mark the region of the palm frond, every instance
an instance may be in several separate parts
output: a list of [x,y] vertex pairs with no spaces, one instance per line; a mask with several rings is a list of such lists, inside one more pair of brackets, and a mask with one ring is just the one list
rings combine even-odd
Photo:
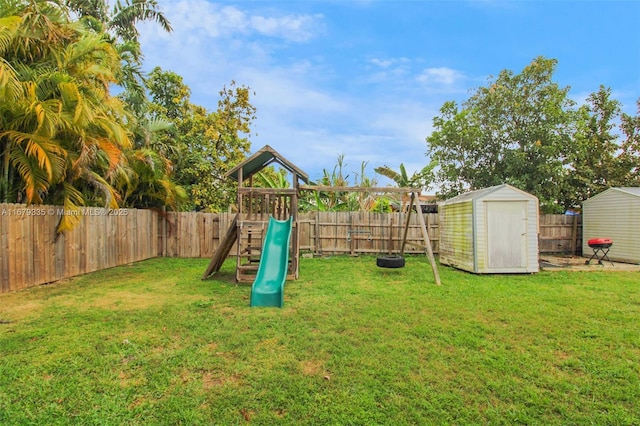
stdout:
[[65,232],[70,230],[79,223],[82,216],[81,213],[81,209],[84,204],[83,194],[71,184],[67,182],[63,182],[59,195],[63,199],[62,203],[64,208],[65,213],[61,216],[56,229],[57,235],[58,236]]
[[49,180],[44,170],[38,166],[36,159],[27,155],[24,150],[17,146],[12,146],[11,155],[13,165],[22,179],[23,187],[27,203],[42,203],[42,195],[49,187]]
[[[64,159],[66,152],[63,148],[47,137],[11,130],[0,132],[0,138],[6,138],[15,149],[11,153],[16,156],[24,152],[24,156],[34,161],[38,168],[40,168],[48,179],[53,180],[56,176],[60,176],[61,171],[64,167]],[[18,165],[21,162],[16,159]]]

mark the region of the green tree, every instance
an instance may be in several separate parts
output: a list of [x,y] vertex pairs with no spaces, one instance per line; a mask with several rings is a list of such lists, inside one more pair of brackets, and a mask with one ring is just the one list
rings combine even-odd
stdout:
[[640,98],[637,102],[637,112],[635,116],[629,114],[623,113],[621,117],[621,123],[620,127],[624,138],[621,145],[622,152],[619,156],[623,172],[622,185],[627,186],[640,186]]
[[551,212],[563,211],[572,201],[567,196],[567,177],[566,168],[572,155],[573,144],[572,140],[576,119],[575,103],[567,98],[569,87],[561,88],[552,79],[557,64],[556,60],[539,57],[533,60],[519,75],[507,70],[501,71],[497,78],[491,78],[487,86],[478,88],[474,94],[459,107],[455,102],[446,102],[433,122],[435,131],[427,139],[428,149],[427,154],[439,164],[436,178],[443,195],[450,196],[468,189],[476,189],[504,183],[508,183],[537,196],[544,211]]
[[[389,208],[389,204],[386,199],[378,194],[370,192],[358,192],[350,192],[347,197],[349,210],[368,211],[385,211]],[[368,161],[362,161],[360,165],[360,172],[354,172],[354,186],[361,188],[370,188],[378,186],[378,180],[374,177],[367,176],[366,169],[368,165]]]
[[[399,171],[394,170],[386,165],[374,169],[375,172],[384,176],[394,181],[399,188],[410,188],[429,189],[434,179],[434,170],[437,163],[433,160],[420,171],[414,173],[410,178],[408,175],[406,169],[403,163],[400,164]],[[403,202],[405,194],[396,194],[396,195],[388,198],[390,203],[394,201],[396,205],[401,206],[400,209],[404,210]]]
[[[303,210],[308,211],[349,211],[348,192],[344,191],[315,191],[311,193],[304,193],[300,200],[300,205]],[[344,160],[344,154],[340,154],[331,172],[323,168],[323,176],[317,182],[311,182],[312,185],[337,187],[336,188],[349,186],[348,180],[349,174],[345,175],[344,169],[345,165]]]
[[236,185],[225,177],[226,172],[245,158],[250,149],[249,137],[251,130],[251,124],[255,116],[255,109],[250,102],[250,89],[231,82],[230,87],[224,87],[219,93],[218,109],[214,112],[209,112],[205,108],[191,103],[190,98],[190,90],[179,75],[157,68],[149,74],[148,84],[152,104],[149,110],[153,117],[171,121],[173,125],[171,133],[165,136],[175,147],[175,155],[169,157],[174,165],[176,181],[187,189],[190,203],[186,208],[201,210],[220,211],[225,209],[235,201]]
[[255,175],[253,184],[257,187],[280,189],[288,188],[291,186],[290,181],[290,174],[286,170],[281,168],[277,170],[272,166],[267,166]]
[[621,147],[618,134],[615,132],[620,115],[620,103],[610,98],[611,90],[600,85],[599,90],[587,97],[587,103],[580,108],[574,142],[573,156],[568,176],[569,189],[574,196],[573,204],[577,205],[588,198],[610,187],[623,185],[625,181],[625,165],[620,161],[619,152]]
[[118,1],[111,6],[104,0],[67,0],[67,4],[80,18],[80,22],[93,31],[104,33],[119,54],[122,66],[116,75],[117,83],[126,90],[119,96],[125,102],[130,113],[127,124],[133,135],[133,148],[126,152],[127,173],[118,181],[124,205],[131,207],[157,207],[166,205],[174,209],[178,208],[186,199],[184,190],[172,181],[173,166],[169,158],[176,156],[175,144],[166,143],[168,139],[160,137],[170,128],[171,122],[152,115],[146,93],[147,82],[141,69],[142,55],[137,24],[144,21],[156,22],[164,30],[168,32],[172,31],[170,23],[161,11],[155,0],[132,0]]

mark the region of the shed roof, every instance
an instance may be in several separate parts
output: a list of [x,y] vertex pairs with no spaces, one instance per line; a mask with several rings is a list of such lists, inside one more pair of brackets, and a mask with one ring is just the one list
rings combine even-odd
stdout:
[[613,191],[622,193],[630,195],[636,197],[640,197],[640,187],[612,187],[593,196],[583,202],[590,202],[590,201],[598,198],[602,195],[606,194]]
[[529,198],[536,198],[533,195],[512,186],[507,184],[503,184],[464,193],[452,198],[445,201],[445,204],[457,203],[462,202],[483,198],[493,193],[506,188],[518,193]]
[[285,158],[268,145],[265,146],[237,165],[225,175],[237,181],[239,176],[239,171],[242,170],[242,174],[243,180],[250,177],[272,163],[276,162],[303,181],[304,182],[308,182],[308,175]]
[[640,197],[640,187],[620,187],[618,188],[613,188],[639,197]]

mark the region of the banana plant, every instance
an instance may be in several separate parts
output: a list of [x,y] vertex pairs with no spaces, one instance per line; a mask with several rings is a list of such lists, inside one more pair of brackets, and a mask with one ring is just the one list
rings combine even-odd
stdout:
[[438,163],[433,159],[429,164],[419,171],[414,173],[410,178],[408,175],[406,169],[402,162],[399,167],[399,172],[394,170],[388,166],[385,165],[374,169],[375,172],[392,180],[396,183],[398,187],[405,188],[429,188],[434,179],[433,172]]

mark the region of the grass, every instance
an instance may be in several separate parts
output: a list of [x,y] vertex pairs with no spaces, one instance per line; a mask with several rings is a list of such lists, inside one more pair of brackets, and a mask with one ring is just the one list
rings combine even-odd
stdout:
[[300,280],[286,284],[285,308],[249,308],[250,286],[233,284],[233,263],[227,262],[214,280],[200,281],[208,260],[154,259],[0,297],[0,425],[42,424],[127,425],[146,424],[283,424],[390,425],[417,424],[640,425],[640,297],[638,272],[544,272],[534,275],[475,275],[441,267],[442,287],[435,286],[427,259],[412,256],[403,270],[376,269],[374,257],[302,259]]

